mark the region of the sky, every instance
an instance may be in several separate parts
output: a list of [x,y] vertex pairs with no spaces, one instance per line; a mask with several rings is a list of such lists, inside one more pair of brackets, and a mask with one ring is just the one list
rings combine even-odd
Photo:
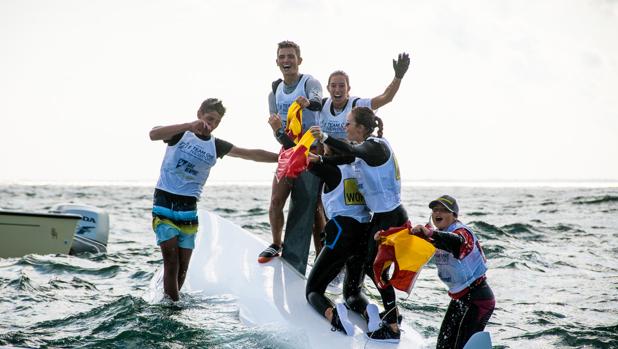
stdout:
[[[300,44],[303,61],[299,70],[320,79],[327,97],[326,84],[330,72],[343,69],[350,75],[351,95],[368,98],[381,94],[394,77],[391,61],[400,52],[410,52],[411,66],[394,101],[377,111],[384,121],[384,135],[391,143],[400,163],[403,181],[435,180],[440,181],[562,181],[618,180],[618,1],[606,0],[494,0],[480,1],[442,0],[423,1],[407,0],[269,0],[183,1],[161,0],[0,0],[0,182],[55,181],[67,182],[128,181],[156,182],[165,144],[148,140],[151,127],[193,121],[200,103],[209,96],[221,98],[228,110],[214,135],[241,147],[279,151],[268,124],[267,96],[272,81],[282,76],[275,63],[277,42],[290,39]],[[270,182],[276,166],[226,157],[211,171],[210,181]]]

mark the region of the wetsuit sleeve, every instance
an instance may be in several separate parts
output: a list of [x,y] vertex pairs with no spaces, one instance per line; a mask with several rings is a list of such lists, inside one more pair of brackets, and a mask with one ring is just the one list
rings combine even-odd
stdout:
[[290,138],[290,136],[281,129],[275,135],[278,142],[282,145],[284,149],[288,149],[293,147],[297,144]]
[[474,240],[472,234],[464,228],[461,228],[451,232],[434,231],[432,236],[434,247],[450,252],[456,259],[461,259],[471,252],[473,248]]
[[337,186],[341,180],[341,172],[339,168],[335,165],[328,164],[324,163],[314,163],[309,169],[310,172],[319,177],[323,180],[326,186],[325,188],[325,192],[329,192]]
[[230,143],[221,139],[215,138],[215,145],[217,156],[218,158],[222,158],[230,151],[233,146],[234,145]]
[[322,88],[320,83],[316,78],[310,77],[306,82],[305,88],[306,88],[307,98],[311,104],[306,108],[312,111],[321,111],[322,107]]
[[353,162],[354,162],[355,158],[353,155],[334,155],[330,156],[323,156],[323,163],[331,165],[338,165],[349,164]]
[[390,156],[390,152],[388,148],[385,144],[380,143],[370,140],[368,140],[358,145],[351,145],[333,137],[328,137],[325,142],[326,145],[332,146],[343,152],[344,154],[353,155],[364,160],[369,166],[379,166],[387,162]]
[[184,134],[184,132],[183,132],[175,135],[169,139],[163,141],[169,146],[173,146],[177,144],[180,140]]

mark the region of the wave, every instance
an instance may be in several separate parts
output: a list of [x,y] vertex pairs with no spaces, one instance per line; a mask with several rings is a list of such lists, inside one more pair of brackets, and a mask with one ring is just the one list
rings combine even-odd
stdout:
[[542,268],[540,268],[530,263],[533,263],[531,262],[515,261],[511,261],[507,263],[502,265],[497,265],[497,263],[493,263],[495,269],[511,269],[515,270],[534,271],[543,273],[547,271],[546,270]]
[[247,209],[247,213],[243,216],[255,216],[264,215],[268,214],[268,210],[260,207],[256,207],[248,210]]
[[607,203],[611,203],[618,202],[618,196],[612,195],[607,195],[603,196],[595,196],[591,197],[583,196],[579,196],[572,199],[572,203],[576,205],[591,205]]
[[243,223],[242,228],[250,231],[257,230],[270,231],[270,224],[266,222],[255,222],[257,223],[249,224],[244,224]]
[[472,227],[481,240],[493,240],[508,237],[514,239],[520,239],[523,237],[530,241],[544,241],[544,234],[538,231],[535,225],[523,223],[517,223],[509,224],[499,227],[483,221],[473,221],[468,224]]
[[587,234],[585,230],[579,228],[571,224],[568,224],[560,223],[558,224],[547,228],[551,230],[560,233],[568,233],[583,234]]
[[[120,267],[116,265],[107,265],[101,266],[95,265],[91,266],[85,265],[86,263],[90,264],[93,262],[75,257],[63,256],[50,256],[28,255],[21,258],[16,264],[20,266],[30,266],[40,272],[48,274],[65,273],[94,275],[104,277],[115,277],[120,270]],[[75,265],[70,263],[80,264],[82,265]]]
[[535,332],[527,333],[516,338],[526,340],[547,337],[547,340],[561,347],[568,347],[581,348],[585,347],[598,348],[616,348],[618,345],[618,325],[603,326],[595,327],[588,327],[584,325],[576,324],[570,324],[566,325],[558,325],[550,328]]
[[290,341],[290,335],[276,328],[246,328],[238,322],[238,309],[232,300],[192,298],[184,294],[180,303],[150,304],[140,298],[127,295],[120,297],[109,303],[65,318],[42,321],[22,329],[11,331],[0,335],[0,345],[14,345],[32,347],[129,348],[207,348],[211,347],[224,348],[296,348],[302,342]]
[[469,226],[481,237],[490,239],[494,239],[501,236],[505,235],[504,231],[498,227],[486,222],[482,221],[470,221]]
[[215,208],[214,211],[217,212],[227,214],[233,214],[239,212],[235,209],[227,208]]

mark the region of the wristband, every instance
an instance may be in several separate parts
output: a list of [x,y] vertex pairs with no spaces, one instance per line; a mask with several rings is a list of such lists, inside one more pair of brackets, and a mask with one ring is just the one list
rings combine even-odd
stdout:
[[283,127],[282,127],[278,129],[275,133],[276,138],[279,138],[284,135],[284,131]]

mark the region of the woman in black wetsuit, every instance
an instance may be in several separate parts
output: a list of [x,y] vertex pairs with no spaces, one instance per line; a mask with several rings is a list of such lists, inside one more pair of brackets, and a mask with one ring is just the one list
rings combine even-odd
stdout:
[[[324,229],[324,245],[316,260],[307,280],[306,289],[306,299],[319,313],[324,315],[331,323],[334,329],[343,331],[348,335],[354,335],[353,324],[348,320],[346,304],[351,310],[359,313],[369,319],[369,327],[379,327],[379,318],[377,306],[368,302],[362,291],[368,249],[370,213],[363,197],[358,190],[351,165],[345,163],[354,161],[354,156],[334,157],[323,157],[310,154],[312,165],[309,170],[324,181],[324,185],[321,197],[328,221]],[[343,287],[343,294],[346,305],[340,303],[335,306],[324,294],[329,283],[337,276],[345,265],[345,275]],[[326,155],[331,155],[329,147],[325,147]],[[336,165],[332,162],[340,162],[344,164]]]
[[[371,109],[364,107],[356,107],[348,114],[345,126],[348,140],[358,144],[352,145],[329,136],[318,127],[312,127],[310,130],[315,137],[325,144],[340,151],[345,155],[352,155],[357,158],[352,165],[360,190],[364,197],[367,205],[373,214],[368,242],[368,256],[365,268],[366,274],[374,280],[373,273],[373,262],[377,253],[377,243],[373,238],[374,233],[381,230],[404,225],[408,220],[407,212],[401,203],[401,190],[399,168],[395,157],[389,143],[382,136],[383,123],[381,119],[375,115]],[[380,293],[385,310],[384,325],[377,329],[370,327],[367,335],[370,339],[391,342],[399,342],[400,334],[398,323],[398,313],[394,288],[390,285],[383,289],[376,286]],[[377,137],[371,134],[377,128]],[[383,275],[383,279],[387,279],[387,275]]]
[[448,195],[444,195],[430,202],[429,206],[432,210],[431,218],[436,227],[435,231],[430,225],[426,226],[418,225],[413,228],[413,233],[421,234],[427,238],[437,249],[433,259],[437,267],[439,277],[448,287],[451,300],[441,326],[437,341],[437,349],[461,349],[472,335],[477,332],[483,331],[495,307],[495,300],[494,295],[486,280],[486,260],[478,239],[471,229],[458,220],[459,208],[455,199]]
[[[350,163],[356,159],[352,155],[342,156],[336,150],[325,146],[325,158],[309,152],[310,165],[309,170],[323,181],[321,198],[328,221],[324,228],[324,245],[319,254],[307,279],[306,290],[306,298],[316,311],[328,319],[335,330],[340,330],[351,336],[354,332],[353,325],[348,319],[346,306],[368,319],[368,328],[378,328],[380,323],[379,311],[376,305],[369,302],[362,292],[368,250],[370,213],[358,188]],[[344,304],[334,304],[324,295],[328,285],[340,272],[345,266],[345,274],[343,288]],[[289,137],[285,136],[280,139],[285,150],[296,145]],[[274,132],[280,128],[280,121],[272,117],[269,122]]]

